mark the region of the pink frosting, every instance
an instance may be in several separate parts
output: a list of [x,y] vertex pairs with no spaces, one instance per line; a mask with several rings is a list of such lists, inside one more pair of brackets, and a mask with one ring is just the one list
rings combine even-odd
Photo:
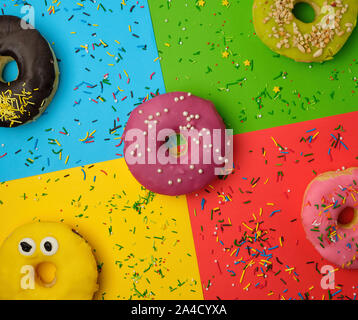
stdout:
[[356,255],[358,247],[358,225],[353,223],[349,228],[340,226],[337,221],[340,214],[346,207],[355,209],[355,215],[357,214],[358,198],[358,168],[354,168],[335,173],[331,173],[331,178],[326,174],[313,180],[306,190],[302,211],[302,221],[307,237],[312,243],[318,252],[327,260],[341,267],[356,269],[358,268],[358,262],[356,259]]
[[[187,163],[180,163],[180,157],[176,158],[171,154],[165,153],[172,160],[176,159],[177,163],[159,164],[158,149],[165,143],[149,136],[149,125],[155,126],[157,133],[164,129],[171,129],[177,133],[184,132],[179,130],[185,127],[190,133],[191,127],[199,132],[212,132],[213,128],[221,130],[221,144],[224,148],[225,140],[225,126],[222,119],[211,102],[184,92],[174,92],[160,95],[140,105],[132,111],[126,126],[124,134],[124,155],[129,169],[135,178],[146,188],[157,193],[169,195],[181,195],[196,191],[206,186],[216,177],[214,169],[223,166],[223,156],[226,152],[213,152],[213,143],[205,145],[204,140],[199,139],[199,154],[193,155],[191,151],[192,140],[188,139],[188,146],[186,154]],[[145,147],[143,141],[129,136],[130,129],[138,129],[145,133]],[[132,155],[146,158],[145,164],[129,162],[130,151]],[[209,163],[202,161],[207,153],[212,154],[213,161]],[[199,157],[199,161],[193,166],[193,156]],[[155,164],[148,162],[149,157],[155,160]],[[149,145],[154,146],[149,149]],[[187,138],[186,134],[182,135]]]

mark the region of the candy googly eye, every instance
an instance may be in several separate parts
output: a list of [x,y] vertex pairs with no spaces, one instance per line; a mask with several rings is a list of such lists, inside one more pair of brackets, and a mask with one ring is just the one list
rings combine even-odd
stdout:
[[52,237],[47,237],[43,239],[40,244],[40,248],[43,254],[48,256],[52,256],[53,255],[57,252],[58,248],[58,243],[56,239]]
[[24,238],[19,242],[18,249],[21,254],[25,256],[30,256],[35,252],[36,246],[36,245],[33,239],[29,238]]

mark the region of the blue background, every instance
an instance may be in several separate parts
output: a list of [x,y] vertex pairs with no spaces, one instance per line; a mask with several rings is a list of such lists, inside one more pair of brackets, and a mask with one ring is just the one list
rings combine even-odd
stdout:
[[[110,0],[93,2],[89,0],[76,2],[43,0],[33,2],[35,17],[35,26],[50,43],[58,59],[61,74],[59,88],[54,99],[45,112],[37,121],[15,128],[0,128],[0,182],[118,158],[123,154],[123,144],[118,146],[129,112],[148,95],[159,92],[164,93],[164,85],[147,1],[125,0],[126,6],[119,0]],[[23,17],[20,10],[25,1],[0,0],[0,8],[3,13]],[[86,143],[79,140],[96,130],[92,137],[86,140],[94,142]],[[8,68],[6,77],[16,71],[16,65]],[[123,127],[111,132],[115,125]],[[105,74],[109,74],[107,80],[103,81]],[[115,92],[117,101],[113,98]]]

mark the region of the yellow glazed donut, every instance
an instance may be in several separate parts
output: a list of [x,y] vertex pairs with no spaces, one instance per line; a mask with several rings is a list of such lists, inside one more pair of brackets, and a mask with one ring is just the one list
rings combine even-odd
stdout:
[[91,299],[98,288],[97,281],[98,274],[96,261],[87,242],[67,225],[61,223],[47,222],[35,222],[18,228],[5,240],[0,248],[0,300],[86,300]]
[[[253,7],[253,19],[256,32],[260,39],[272,50],[280,54],[301,62],[321,62],[332,59],[344,45],[352,33],[357,21],[358,5],[358,0],[255,0]],[[306,23],[296,18],[293,11],[296,4],[305,3],[311,6],[315,13],[315,17],[312,22]]]

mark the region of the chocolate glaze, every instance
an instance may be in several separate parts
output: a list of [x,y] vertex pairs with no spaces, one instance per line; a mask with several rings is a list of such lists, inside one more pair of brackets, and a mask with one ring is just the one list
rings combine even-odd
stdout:
[[15,127],[26,123],[33,120],[44,111],[45,99],[51,96],[55,89],[56,77],[56,70],[57,62],[47,41],[36,29],[23,29],[21,25],[21,18],[6,15],[0,17],[0,56],[7,56],[12,58],[16,61],[19,71],[18,78],[12,82],[8,83],[0,82],[0,95],[11,90],[12,96],[23,93],[24,88],[28,92],[27,97],[32,104],[27,104],[22,114],[17,110],[15,114],[20,116],[16,120],[22,122],[20,123],[0,118],[0,127]]

